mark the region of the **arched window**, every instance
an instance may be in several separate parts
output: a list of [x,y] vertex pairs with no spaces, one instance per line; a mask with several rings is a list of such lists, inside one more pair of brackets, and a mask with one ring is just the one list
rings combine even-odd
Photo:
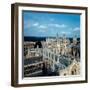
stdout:
[[64,76],[66,76],[66,73],[64,73]]
[[71,71],[71,74],[74,75],[74,71]]
[[57,63],[57,56],[55,54],[55,60]]
[[49,54],[49,58],[51,56],[50,52]]
[[75,74],[76,73],[76,69],[74,69]]
[[75,76],[77,73],[75,68],[74,71]]

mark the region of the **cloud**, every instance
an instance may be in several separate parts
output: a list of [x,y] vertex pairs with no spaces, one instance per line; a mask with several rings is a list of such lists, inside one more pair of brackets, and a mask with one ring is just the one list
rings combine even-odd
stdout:
[[61,34],[66,34],[66,32],[62,31]]
[[68,27],[64,24],[60,24],[62,25],[56,24],[56,27],[63,28]]
[[53,17],[52,19],[51,17],[50,21],[54,21]]
[[48,28],[47,25],[40,25],[36,28],[38,28],[38,31],[43,33],[47,31],[46,28]]
[[46,29],[47,28],[46,25],[38,25],[40,26],[38,28],[42,29]]
[[61,34],[63,35],[67,35],[65,36],[71,35],[71,32],[67,31],[68,32],[62,31]]
[[40,31],[38,32],[45,33],[47,31],[44,29],[45,30],[41,29],[37,31]]
[[66,28],[68,26],[64,24],[60,24],[54,23],[56,24],[49,24],[49,26],[52,26],[58,28]]
[[77,27],[72,30],[74,31],[80,31],[80,29],[81,28]]
[[58,25],[58,27],[62,28],[66,28],[68,26],[64,24],[60,24],[62,25]]
[[39,24],[37,21],[35,24],[34,22],[32,26],[36,26],[34,27],[39,26]]
[[29,20],[28,20],[24,22],[24,26],[26,29],[30,29],[30,27],[36,27],[40,25],[38,24],[40,23],[36,22],[35,23]]
[[36,27],[40,25],[38,21],[31,20],[27,19],[29,20],[24,20],[24,26],[25,28]]
[[[28,20],[24,22],[24,27],[26,30],[31,30],[31,28],[35,30],[38,30],[38,32],[44,33],[49,31],[47,31],[48,30],[50,31],[51,30],[51,32],[53,32],[53,33],[56,32],[54,31],[55,29],[58,30],[59,28],[64,28],[68,26],[64,24],[58,24],[58,23],[43,23],[44,24],[37,22],[37,21],[35,22],[35,21],[30,21],[30,20]],[[52,19],[53,20],[53,19]],[[57,32],[58,32],[58,31]]]

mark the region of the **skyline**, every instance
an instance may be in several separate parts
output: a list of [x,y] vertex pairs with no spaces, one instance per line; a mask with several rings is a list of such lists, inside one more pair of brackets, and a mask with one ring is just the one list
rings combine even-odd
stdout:
[[24,36],[28,36],[43,37],[55,37],[57,34],[57,32],[59,36],[63,36],[61,35],[65,34],[67,38],[68,37],[73,37],[75,35],[78,37],[80,37],[80,15],[78,14],[68,14],[64,13],[66,14],[60,13],[49,13],[37,12],[27,11],[23,11],[24,31]]

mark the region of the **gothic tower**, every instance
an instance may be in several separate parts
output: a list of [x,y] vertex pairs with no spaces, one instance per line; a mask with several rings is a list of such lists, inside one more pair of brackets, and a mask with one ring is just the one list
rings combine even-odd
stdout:
[[77,38],[76,34],[73,38],[73,44],[76,45],[77,43]]

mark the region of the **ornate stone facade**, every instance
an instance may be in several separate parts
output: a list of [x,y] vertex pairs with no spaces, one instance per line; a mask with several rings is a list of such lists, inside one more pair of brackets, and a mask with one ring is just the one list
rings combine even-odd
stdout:
[[77,62],[75,59],[70,66],[66,68],[59,71],[59,75],[61,76],[74,75],[80,75],[80,62]]
[[[65,34],[63,37],[59,37],[57,33],[57,35],[56,38],[46,38],[46,41],[41,41],[41,43],[39,42],[42,47],[40,49],[38,45],[34,48],[33,46],[33,48],[27,47],[28,48],[27,52],[28,51],[26,56],[25,56],[26,58],[37,57],[35,56],[39,57],[41,56],[42,57],[42,61],[44,65],[44,67],[47,69],[44,69],[48,72],[46,73],[51,73],[55,72],[57,76],[58,75],[62,76],[71,75],[79,75],[80,73],[80,43],[78,43],[78,41],[76,37],[74,37],[72,42],[71,43],[70,39],[65,37]],[[35,42],[31,43],[35,45]]]

